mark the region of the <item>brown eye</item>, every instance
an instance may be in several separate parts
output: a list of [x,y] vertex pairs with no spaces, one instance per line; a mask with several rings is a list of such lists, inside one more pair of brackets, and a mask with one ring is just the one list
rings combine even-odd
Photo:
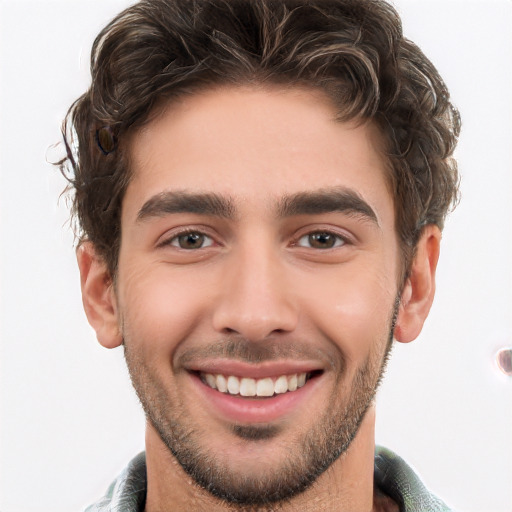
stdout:
[[315,232],[308,234],[301,237],[298,242],[298,245],[302,247],[308,247],[318,249],[329,249],[341,246],[345,244],[345,241],[338,235],[328,232]]
[[198,232],[190,232],[179,235],[175,237],[171,240],[171,245],[184,249],[190,250],[203,248],[209,246],[213,243],[210,237]]

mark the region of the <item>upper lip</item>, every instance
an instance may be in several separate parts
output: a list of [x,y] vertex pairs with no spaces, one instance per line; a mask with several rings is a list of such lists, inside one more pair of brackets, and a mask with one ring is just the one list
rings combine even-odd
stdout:
[[273,361],[268,361],[255,364],[236,360],[224,359],[210,359],[187,365],[186,370],[193,372],[197,372],[215,374],[229,375],[259,379],[311,372],[323,369],[322,365],[317,362],[309,361],[295,361],[291,360]]

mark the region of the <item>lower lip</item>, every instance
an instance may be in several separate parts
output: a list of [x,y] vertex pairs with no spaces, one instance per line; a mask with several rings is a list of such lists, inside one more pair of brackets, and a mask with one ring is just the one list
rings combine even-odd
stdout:
[[266,423],[283,418],[291,414],[299,408],[304,406],[307,401],[312,399],[312,395],[318,386],[322,376],[317,376],[307,381],[305,385],[295,391],[276,395],[272,397],[256,399],[236,396],[220,392],[211,388],[203,382],[198,375],[191,374],[194,385],[206,404],[207,408],[213,409],[213,413],[225,420],[232,422],[245,424],[258,423]]

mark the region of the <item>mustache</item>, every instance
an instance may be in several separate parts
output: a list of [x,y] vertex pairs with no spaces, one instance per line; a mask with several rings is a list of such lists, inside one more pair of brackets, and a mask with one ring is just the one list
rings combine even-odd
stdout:
[[[216,341],[205,346],[188,348],[176,358],[177,366],[186,366],[201,360],[216,359],[230,359],[252,364],[257,364],[284,359],[297,361],[318,360],[333,367],[339,365],[340,354],[330,354],[303,341],[267,340],[254,342],[240,336],[236,336]],[[339,364],[334,363],[336,357]]]

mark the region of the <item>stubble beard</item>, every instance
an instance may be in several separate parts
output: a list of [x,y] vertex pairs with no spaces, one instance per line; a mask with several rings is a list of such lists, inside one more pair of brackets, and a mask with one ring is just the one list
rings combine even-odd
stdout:
[[[383,356],[371,352],[363,365],[357,369],[349,397],[344,403],[333,395],[329,406],[311,429],[303,434],[301,439],[289,447],[287,455],[283,460],[257,475],[233,469],[215,453],[209,453],[207,442],[203,442],[208,433],[198,431],[185,412],[173,404],[165,389],[131,349],[131,344],[125,342],[125,356],[131,379],[147,418],[169,450],[187,474],[202,488],[212,495],[238,509],[247,511],[255,510],[285,502],[309,488],[348,448],[356,435],[367,411],[373,402],[375,395],[384,373],[392,349],[394,328],[398,311],[399,298],[396,299],[392,315],[386,348]],[[282,432],[278,425],[249,426],[233,425],[232,431],[236,439],[254,443],[262,443],[277,438]]]

